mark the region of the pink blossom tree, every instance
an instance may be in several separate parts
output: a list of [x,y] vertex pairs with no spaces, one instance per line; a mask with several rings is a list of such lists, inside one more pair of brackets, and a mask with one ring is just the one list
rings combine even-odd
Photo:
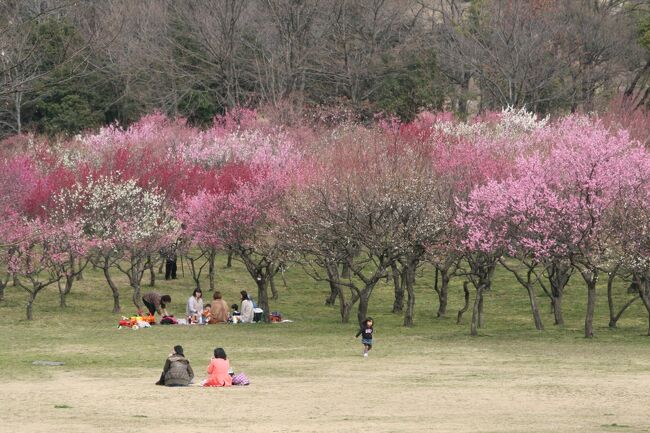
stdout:
[[7,226],[3,228],[2,236],[6,245],[2,252],[4,261],[11,273],[18,276],[17,283],[28,295],[26,307],[26,320],[33,320],[33,304],[37,296],[43,289],[56,282],[70,272],[68,266],[72,257],[79,257],[88,253],[87,244],[84,240],[81,225],[76,222],[70,221],[57,225],[39,219],[29,220],[18,214],[13,214]]
[[[593,318],[595,306],[596,286],[599,274],[606,261],[605,252],[609,241],[616,229],[609,221],[609,215],[621,202],[625,190],[641,176],[639,168],[646,154],[631,140],[625,131],[610,131],[599,122],[582,117],[571,117],[538,131],[532,139],[542,145],[538,153],[523,157],[517,163],[517,176],[507,181],[489,185],[473,192],[486,205],[481,208],[485,219],[478,218],[478,212],[469,212],[463,222],[469,229],[467,243],[482,249],[496,249],[521,259],[529,271],[527,280],[517,273],[516,268],[507,266],[524,286],[530,289],[538,277],[530,278],[537,264],[544,263],[549,277],[553,276],[551,270],[568,263],[581,274],[587,286],[587,309],[585,321],[585,337],[593,337]],[[560,308],[560,303],[555,302],[556,313]],[[534,294],[529,290],[532,302]]]
[[210,150],[213,157],[207,165],[217,167],[216,183],[213,187],[186,197],[180,207],[179,217],[186,226],[186,232],[203,248],[226,248],[234,252],[242,261],[258,289],[257,302],[262,309],[269,311],[268,289],[273,283],[273,277],[279,269],[280,251],[277,245],[276,227],[282,223],[282,202],[287,192],[300,181],[302,170],[302,156],[297,150],[290,136],[279,131],[269,132],[253,130],[234,134],[215,133],[213,146]]

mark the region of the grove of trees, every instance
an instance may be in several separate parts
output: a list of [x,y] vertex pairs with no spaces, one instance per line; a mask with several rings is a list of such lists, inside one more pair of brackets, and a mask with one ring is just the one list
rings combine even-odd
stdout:
[[113,311],[120,311],[123,291],[111,276],[121,271],[127,278],[133,303],[140,308],[142,279],[155,277],[161,250],[178,240],[180,253],[189,258],[195,285],[201,285],[200,273],[207,268],[213,290],[216,254],[225,252],[241,260],[255,285],[260,306],[270,312],[269,301],[280,296],[274,279],[287,266],[301,266],[307,274],[331,288],[327,303],[339,305],[342,323],[365,318],[378,282],[394,282],[393,313],[404,315],[404,326],[415,324],[416,279],[424,265],[439,274],[437,316],[446,316],[450,279],[463,281],[473,336],[485,323],[484,294],[492,288],[495,268],[502,265],[527,292],[534,327],[544,329],[540,298],[552,304],[554,325],[563,325],[563,293],[569,279],[582,279],[585,289],[585,337],[593,336],[594,309],[599,280],[607,276],[610,324],[613,328],[627,306],[615,306],[611,283],[615,277],[629,283],[650,314],[650,154],[647,148],[650,125],[646,112],[613,111],[601,116],[572,114],[551,119],[513,108],[480,114],[464,122],[448,112],[422,112],[410,123],[394,117],[380,117],[371,126],[356,122],[281,124],[250,109],[238,108],[216,117],[208,128],[193,127],[186,120],[153,113],[125,128],[115,125],[64,140],[35,135],[18,135],[2,141],[0,160],[0,270],[0,299],[9,284],[26,292],[26,318],[33,319],[33,305],[42,289],[58,286],[62,308],[76,278],[90,263],[101,269],[114,298]]
[[26,131],[70,135],[117,121],[125,126],[154,111],[186,118],[193,125],[209,125],[213,117],[239,106],[263,108],[283,122],[300,123],[300,119],[322,115],[333,121],[343,116],[367,121],[378,111],[412,120],[421,109],[454,111],[461,117],[510,105],[540,113],[588,112],[602,107],[614,96],[621,95],[632,109],[646,107],[650,99],[650,8],[646,0],[186,0],[0,0],[0,137]]

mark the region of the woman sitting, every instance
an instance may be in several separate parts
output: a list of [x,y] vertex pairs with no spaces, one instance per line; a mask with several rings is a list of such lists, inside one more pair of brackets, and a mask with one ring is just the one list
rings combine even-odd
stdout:
[[230,365],[225,352],[223,348],[216,348],[214,351],[214,357],[211,361],[208,367],[208,378],[203,382],[203,386],[211,387],[232,386],[232,378],[229,373]]
[[240,293],[241,297],[241,306],[240,323],[252,323],[254,315],[253,308],[254,308],[253,303],[250,299],[246,291],[242,290]]
[[184,356],[183,350],[182,346],[178,345],[174,347],[172,352],[166,360],[163,371],[159,380],[155,385],[176,386],[186,386],[190,384],[194,377],[194,374],[189,362]]
[[202,318],[202,314],[204,309],[202,296],[202,292],[200,288],[196,288],[193,292],[192,296],[188,300],[186,309],[186,313],[188,320],[188,324],[195,323],[203,323]]
[[220,323],[224,323],[228,322],[229,314],[229,310],[228,305],[225,300],[223,300],[221,292],[215,291],[213,295],[213,300],[211,304],[211,310],[209,318],[208,323],[213,324]]

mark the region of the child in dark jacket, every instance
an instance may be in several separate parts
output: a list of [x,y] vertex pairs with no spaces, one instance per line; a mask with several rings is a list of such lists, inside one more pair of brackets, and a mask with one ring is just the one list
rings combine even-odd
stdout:
[[362,338],[362,343],[364,347],[363,354],[364,357],[368,357],[368,352],[372,349],[373,327],[373,320],[370,316],[362,322],[359,330],[355,336],[357,339],[361,334]]

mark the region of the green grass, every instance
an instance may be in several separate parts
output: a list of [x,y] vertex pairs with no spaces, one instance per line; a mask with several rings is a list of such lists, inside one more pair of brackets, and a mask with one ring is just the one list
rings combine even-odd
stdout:
[[[76,282],[67,300],[69,306],[62,310],[58,305],[58,293],[55,286],[46,289],[35,301],[33,322],[25,321],[25,293],[11,286],[6,289],[6,300],[0,304],[0,366],[0,379],[17,378],[31,379],[50,376],[54,372],[80,371],[97,376],[135,375],[143,368],[158,368],[173,345],[182,344],[188,357],[207,363],[214,347],[222,346],[238,360],[255,359],[286,360],[298,357],[315,360],[327,355],[347,357],[356,343],[352,340],[356,327],[353,313],[350,324],[341,324],[338,306],[324,306],[328,291],[326,284],[313,281],[296,266],[286,272],[286,287],[278,277],[279,300],[271,302],[271,309],[281,311],[283,317],[295,321],[287,324],[270,324],[207,326],[159,326],[141,330],[116,329],[120,314],[112,314],[112,296],[100,272],[89,269],[84,274],[84,280]],[[469,337],[470,310],[465,314],[462,325],[455,324],[456,311],[462,306],[461,280],[452,280],[447,319],[436,319],[437,297],[433,291],[433,271],[424,267],[417,281],[415,327],[402,327],[403,316],[391,313],[393,287],[383,283],[377,287],[371,299],[369,313],[375,319],[376,349],[386,356],[434,352],[443,345],[448,352],[466,352],[468,356],[480,356],[482,350],[510,353],[523,351],[536,356],[540,363],[568,352],[583,356],[585,364],[595,371],[612,367],[647,370],[649,365],[635,361],[648,357],[647,314],[639,301],[626,312],[615,331],[608,329],[607,301],[604,287],[600,287],[595,322],[595,339],[583,339],[586,290],[578,275],[573,276],[564,301],[566,326],[554,327],[548,300],[539,293],[538,297],[546,331],[535,331],[526,292],[505,269],[497,270],[492,289],[485,297],[486,326],[477,337]],[[234,261],[231,269],[224,268],[225,258],[219,257],[217,284],[229,305],[238,301],[238,292],[244,288],[255,294],[254,284],[240,263]],[[187,268],[183,279],[179,268],[179,279],[174,281],[157,280],[155,290],[171,294],[173,301],[169,310],[181,317],[193,288]],[[121,288],[123,315],[130,315],[135,312],[126,280],[113,272]],[[53,367],[31,365],[34,360],[62,361],[66,365]],[[293,371],[275,362],[274,374],[289,377]],[[621,305],[626,298],[622,283],[617,289],[617,302]],[[205,298],[212,297],[204,288]],[[143,292],[151,289],[145,283]],[[303,367],[309,372],[308,362]],[[491,374],[487,371],[475,374]]]

